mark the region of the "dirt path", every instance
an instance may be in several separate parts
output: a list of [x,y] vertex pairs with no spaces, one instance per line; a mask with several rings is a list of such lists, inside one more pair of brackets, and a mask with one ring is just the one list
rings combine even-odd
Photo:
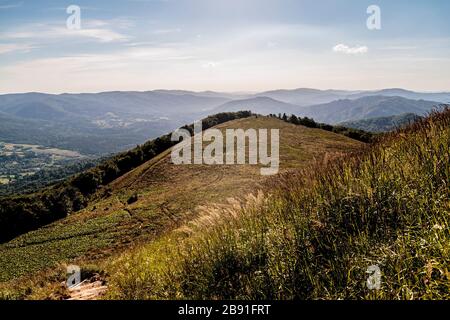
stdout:
[[100,298],[106,293],[107,287],[102,280],[98,280],[91,282],[91,280],[85,280],[78,285],[73,287],[69,288],[70,297],[66,300],[96,300]]

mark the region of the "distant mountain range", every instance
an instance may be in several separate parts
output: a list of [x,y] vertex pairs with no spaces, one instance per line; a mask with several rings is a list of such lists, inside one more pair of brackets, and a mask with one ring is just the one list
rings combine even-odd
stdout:
[[280,90],[268,91],[256,94],[253,96],[264,96],[284,102],[300,106],[308,106],[327,103],[337,100],[349,99],[350,100],[355,100],[359,98],[371,96],[386,96],[391,97],[395,96],[415,100],[426,100],[435,101],[441,103],[450,103],[450,92],[432,93],[415,92],[402,89],[386,89],[375,91],[357,91],[335,90],[323,90],[304,88],[298,88],[300,89],[286,90]]
[[204,114],[209,114],[210,110],[230,99],[217,95],[206,96],[181,92],[175,93],[153,91],[151,92],[107,92],[95,94],[66,94],[56,95],[37,93],[16,94],[0,95],[0,141],[19,143],[30,143],[79,151],[84,154],[102,154],[124,150],[146,141],[150,138],[164,134],[199,117]]
[[220,96],[205,96],[192,93],[170,93],[159,91],[153,91],[149,92],[106,92],[94,94],[70,94],[54,95],[38,93],[14,94],[4,95],[0,96],[0,111],[9,114],[26,118],[49,120],[61,119],[71,117],[96,119],[112,113],[116,115],[126,118],[131,115],[136,116],[140,115],[146,117],[150,116],[155,117],[173,115],[187,110],[191,113],[199,112],[213,108],[229,100],[228,98]]
[[[442,103],[438,101],[422,100],[416,100],[395,96],[368,95],[363,97],[358,97],[362,94],[353,95],[353,99],[348,98],[344,99],[340,99],[325,103],[303,107],[287,102],[288,98],[284,92],[284,101],[278,100],[271,97],[261,96],[239,100],[234,100],[226,103],[212,110],[219,112],[245,110],[250,110],[253,112],[262,114],[279,113],[293,114],[310,117],[320,122],[334,124],[346,121],[352,121],[369,118],[397,115],[405,113],[414,113],[420,115],[424,115],[440,104]],[[327,99],[323,94],[319,99],[325,100],[331,98],[329,95]]]
[[0,95],[0,141],[19,143],[28,143],[79,151],[85,154],[103,154],[127,149],[137,144],[170,131],[180,126],[210,114],[229,111],[248,110],[262,114],[285,113],[311,117],[318,121],[334,124],[342,122],[378,117],[387,117],[404,113],[425,114],[441,103],[450,102],[450,92],[428,93],[415,92],[402,89],[387,89],[376,91],[323,90],[304,88],[289,90],[276,90],[257,93],[233,93],[206,91],[196,92],[182,90],[158,90],[143,92],[110,92],[54,95],[41,93],[10,94]]
[[428,93],[416,92],[403,89],[382,89],[384,90],[372,91],[365,91],[358,93],[352,95],[347,98],[351,98],[349,99],[359,98],[367,96],[396,96],[416,100],[429,100],[436,101],[442,103],[450,103],[450,93],[448,92],[432,93]]
[[419,115],[424,115],[432,110],[434,107],[439,105],[440,102],[423,100],[414,100],[396,96],[367,96],[353,100],[347,99],[334,101],[329,103],[307,107],[300,110],[300,114],[306,116],[311,117],[318,121],[326,123],[335,124],[340,122],[360,120],[370,118],[391,116],[406,113],[413,113]]
[[312,105],[325,103],[345,98],[349,96],[359,93],[356,91],[328,90],[323,90],[304,88],[298,88],[300,89],[286,90],[281,90],[267,91],[254,95],[259,97],[263,96],[278,100],[286,103],[293,104],[299,106],[308,106]]

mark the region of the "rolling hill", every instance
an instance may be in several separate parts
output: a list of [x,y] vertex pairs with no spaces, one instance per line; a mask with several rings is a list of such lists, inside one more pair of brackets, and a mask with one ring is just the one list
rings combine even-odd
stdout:
[[413,100],[395,96],[394,97],[378,96],[368,96],[354,100],[347,99],[334,101],[329,103],[307,107],[300,110],[300,115],[311,117],[318,121],[333,124],[364,119],[397,115],[405,113],[414,113],[418,115],[425,115],[439,105],[439,102],[422,100]]
[[285,90],[276,90],[268,91],[256,94],[256,96],[267,97],[287,103],[292,104],[299,106],[307,106],[319,104],[328,103],[336,100],[343,99],[354,94],[358,93],[354,91],[336,90],[322,90],[306,88],[297,88],[299,89]]
[[398,97],[414,100],[424,100],[435,101],[441,103],[450,103],[450,92],[418,92],[397,88],[368,91],[333,90],[322,90],[307,88],[297,88],[299,89],[283,90],[275,90],[258,93],[254,96],[264,96],[284,102],[300,106],[308,106],[329,103],[333,101],[346,99],[353,100],[365,97],[375,96]]
[[[259,166],[243,165],[219,166],[197,165],[173,165],[170,160],[170,150],[166,150],[101,188],[85,208],[63,219],[31,232],[19,236],[12,240],[0,245],[0,281],[4,282],[0,286],[3,296],[23,298],[39,297],[60,290],[60,278],[64,279],[64,269],[57,267],[69,262],[86,266],[94,264],[98,266],[108,265],[108,260],[119,253],[161,237],[182,226],[198,216],[202,206],[228,204],[231,197],[241,201],[247,194],[266,189],[271,178],[260,176]],[[221,130],[232,128],[280,128],[280,171],[285,172],[306,167],[313,162],[332,158],[336,155],[360,150],[363,144],[350,138],[327,131],[309,128],[284,122],[275,118],[259,117],[251,117],[224,123],[215,127]],[[48,285],[43,288],[32,287],[37,284],[25,275],[34,274],[34,278],[48,281]]]
[[[283,113],[310,117],[319,122],[334,124],[341,122],[380,117],[393,116],[409,113],[424,115],[428,113],[445,99],[446,94],[425,94],[402,90],[387,89],[379,92],[366,92],[356,93],[349,91],[305,89],[296,89],[294,90],[279,90],[264,92],[249,98],[229,101],[214,109],[215,112],[230,112],[240,110],[248,110],[265,115]],[[406,98],[401,95],[418,98],[425,97],[437,97],[436,101]],[[400,96],[394,96],[396,92]]]
[[238,100],[234,100],[221,105],[213,110],[213,112],[235,112],[241,110],[249,110],[255,113],[266,115],[273,113],[276,114],[280,113],[293,114],[297,113],[300,108],[295,105],[283,102],[267,97],[261,96],[251,98]]
[[141,115],[160,116],[169,116],[180,112],[187,113],[195,113],[210,109],[229,100],[228,98],[213,96],[204,96],[186,92],[181,92],[173,93],[161,91],[150,91],[146,92],[110,92],[75,94],[65,94],[55,95],[39,93],[15,94],[0,95],[0,111],[13,115],[19,114],[23,117],[35,117],[36,110],[42,110],[40,115],[47,119],[53,114],[69,116],[79,118],[88,118],[102,117],[108,113],[113,113],[119,116]]
[[373,96],[384,96],[393,97],[395,96],[415,100],[428,100],[435,101],[446,104],[450,102],[450,92],[417,92],[403,89],[399,88],[390,88],[392,89],[387,89],[372,91],[364,91],[357,93],[351,94],[346,98],[351,99],[357,99],[362,97]]

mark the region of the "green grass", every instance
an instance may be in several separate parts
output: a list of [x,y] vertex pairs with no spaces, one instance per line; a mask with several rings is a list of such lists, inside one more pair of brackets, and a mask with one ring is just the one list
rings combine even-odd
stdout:
[[[387,136],[378,143],[357,155],[341,157],[332,161],[321,161],[307,169],[290,172],[267,183],[270,194],[261,194],[248,200],[246,205],[215,206],[205,210],[202,215],[187,225],[144,247],[117,258],[109,268],[110,280],[109,298],[126,299],[450,299],[450,188],[450,109]],[[366,269],[372,265],[378,265],[382,274],[380,290],[369,290],[366,285]]]
[[56,265],[59,261],[72,259],[80,256],[88,252],[95,252],[99,249],[106,248],[113,242],[118,233],[113,231],[128,215],[124,212],[118,212],[118,213],[105,217],[90,219],[84,223],[74,224],[58,224],[50,227],[44,228],[37,232],[31,232],[10,242],[2,247],[0,251],[0,264],[2,268],[0,275],[0,281],[5,281],[17,277],[37,272],[45,268]]

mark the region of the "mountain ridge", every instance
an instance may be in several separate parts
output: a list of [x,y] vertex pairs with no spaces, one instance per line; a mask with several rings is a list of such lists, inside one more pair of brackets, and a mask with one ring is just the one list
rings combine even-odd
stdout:
[[359,120],[366,118],[370,118],[396,115],[404,113],[414,113],[420,115],[424,115],[429,112],[439,105],[439,102],[422,100],[413,100],[395,96],[391,97],[383,96],[368,96],[353,100],[347,99],[339,100],[324,104],[307,107],[301,110],[301,115],[311,117],[318,121],[328,123],[335,124],[341,122]]

